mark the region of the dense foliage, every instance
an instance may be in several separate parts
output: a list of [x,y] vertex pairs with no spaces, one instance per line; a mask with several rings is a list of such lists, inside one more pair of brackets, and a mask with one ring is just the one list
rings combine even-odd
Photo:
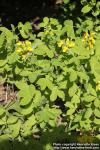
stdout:
[[[29,21],[24,24],[20,22],[16,28],[12,25],[12,30],[8,30],[8,29],[4,27],[0,27],[1,34],[0,35],[0,82],[8,85],[9,86],[13,86],[17,93],[16,99],[12,101],[0,104],[0,136],[2,140],[7,138],[12,139],[16,139],[20,141],[25,140],[23,139],[32,135],[39,135],[43,132],[52,132],[54,128],[59,128],[62,126],[66,134],[73,134],[73,132],[77,132],[83,135],[87,134],[91,136],[96,137],[100,140],[100,95],[100,64],[100,23],[98,17],[100,14],[100,2],[97,2],[94,0],[89,1],[83,0],[78,4],[77,1],[73,3],[68,0],[64,0],[65,3],[62,6],[63,11],[67,13],[66,17],[64,12],[62,18],[67,18],[59,21],[57,19],[45,17],[42,23],[40,23],[41,30],[36,36],[33,32]],[[76,18],[73,17],[73,12],[78,9],[76,5],[81,5],[80,16]],[[45,148],[46,150],[50,149],[50,145]]]

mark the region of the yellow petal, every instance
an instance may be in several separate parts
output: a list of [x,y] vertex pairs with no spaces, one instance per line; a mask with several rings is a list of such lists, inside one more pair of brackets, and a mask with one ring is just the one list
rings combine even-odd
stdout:
[[67,45],[69,41],[69,38],[67,38],[66,43]]
[[68,47],[65,46],[61,49],[63,49],[63,52],[67,52],[68,51]]
[[98,81],[98,84],[100,84],[100,81]]
[[69,48],[71,48],[75,46],[75,43],[72,41],[70,41],[68,45]]
[[57,44],[58,44],[58,47],[60,47],[64,44],[64,40],[60,40]]
[[89,41],[89,45],[90,49],[92,49],[94,45],[90,42]]
[[33,50],[32,47],[28,47],[27,49],[28,51],[32,51]]
[[21,53],[22,51],[22,49],[21,48],[17,48],[16,51],[17,53]]
[[31,46],[31,42],[27,40],[25,42],[26,46]]
[[20,41],[16,43],[18,45],[16,46],[21,46],[22,44],[22,42]]
[[89,39],[92,44],[95,44],[95,41],[93,37],[90,37]]
[[84,34],[84,38],[87,39],[89,36],[88,32],[85,32]]
[[100,90],[100,85],[99,86],[98,84],[97,89]]

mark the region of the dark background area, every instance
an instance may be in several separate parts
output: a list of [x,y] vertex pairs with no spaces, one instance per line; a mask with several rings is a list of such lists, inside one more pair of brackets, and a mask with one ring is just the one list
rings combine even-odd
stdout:
[[58,15],[58,8],[60,3],[62,3],[62,0],[22,0],[24,1],[20,0],[0,0],[0,25],[7,26],[5,27],[10,27],[10,23],[11,24],[17,25],[20,21],[24,23],[24,22],[28,21],[32,21],[37,17],[39,17],[41,20],[44,16],[53,17],[54,17]]

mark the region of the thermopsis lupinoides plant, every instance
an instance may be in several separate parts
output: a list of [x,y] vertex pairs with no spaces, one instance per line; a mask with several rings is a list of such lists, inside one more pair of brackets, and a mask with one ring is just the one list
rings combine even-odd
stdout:
[[17,97],[13,101],[3,104],[5,105],[0,104],[0,137],[6,136],[8,138],[14,139],[16,138],[20,140],[31,135],[38,134],[42,130],[43,132],[50,131],[57,127],[63,126],[65,132],[70,134],[74,131],[84,134],[88,133],[90,135],[96,137],[100,139],[100,133],[99,135],[100,127],[100,66],[100,34],[98,31],[94,30],[83,31],[79,34],[76,34],[78,30],[74,28],[72,20],[65,20],[64,23],[60,23],[57,19],[45,17],[40,25],[43,30],[36,35],[32,33],[32,29],[30,24],[28,23],[25,24],[19,23],[18,28],[23,40],[21,41],[16,33],[14,26],[12,26],[12,32],[4,27],[0,27],[1,34],[0,35],[0,82],[6,83],[10,86],[13,85],[16,87]]

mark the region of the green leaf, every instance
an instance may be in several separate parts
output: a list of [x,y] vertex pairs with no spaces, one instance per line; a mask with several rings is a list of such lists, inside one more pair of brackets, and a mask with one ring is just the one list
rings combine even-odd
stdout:
[[29,81],[32,83],[34,83],[39,75],[41,74],[41,70],[37,70],[33,72],[28,75]]
[[97,96],[96,90],[92,87],[92,85],[88,83],[86,86],[87,90],[89,93],[90,94],[94,96]]
[[46,26],[48,24],[49,20],[49,18],[48,17],[44,17],[43,20],[43,21],[45,24]]
[[91,102],[95,100],[95,97],[91,95],[88,95],[84,96],[84,101],[87,102]]
[[45,90],[45,89],[47,85],[46,79],[44,78],[40,78],[37,82],[38,85],[40,86],[41,90]]
[[56,125],[56,124],[55,120],[49,120],[49,124],[51,127],[55,127]]
[[4,33],[6,37],[7,42],[9,45],[11,41],[12,43],[13,37],[13,33],[11,31],[4,27],[0,27],[0,32],[1,30],[3,34]]
[[21,35],[25,40],[26,38],[27,40],[28,36],[25,32],[24,30],[19,30]]
[[72,102],[67,102],[64,104],[67,108],[68,107],[72,109],[76,108],[75,107]]
[[7,111],[11,110],[15,111],[19,113],[21,113],[21,108],[18,101],[15,102],[10,104],[9,104],[6,109],[7,109]]
[[46,53],[46,49],[47,47],[41,44],[42,45],[40,45],[35,49],[34,54],[39,55],[45,55]]
[[90,80],[89,79],[89,78],[86,72],[77,72],[77,75],[82,79],[86,81]]
[[77,129],[79,125],[77,124],[73,125],[72,127],[70,127],[69,131],[71,131]]
[[97,56],[100,55],[100,48],[99,50],[100,46],[100,39],[97,39],[95,42],[96,51],[95,51]]
[[47,86],[51,91],[53,87],[53,84],[51,80],[50,79],[46,79],[47,85]]
[[21,98],[20,105],[24,106],[30,103],[32,99],[35,94],[35,89],[34,85],[27,85],[22,88],[24,89],[22,89],[18,92],[18,96]]
[[41,122],[40,125],[41,128],[44,129],[46,125],[46,122]]
[[64,23],[67,34],[67,36],[73,39],[75,38],[74,30],[73,25],[73,21],[71,20],[66,20]]
[[37,90],[35,94],[35,96],[33,100],[33,106],[36,107],[40,105],[42,97],[41,92]]
[[99,99],[95,99],[94,104],[95,107],[100,108],[100,100]]
[[70,1],[71,0],[63,0],[65,4],[68,4]]
[[27,122],[25,122],[27,125],[32,126],[36,124],[36,118],[34,114],[33,114],[28,118]]
[[71,109],[70,108],[67,112],[67,115],[71,116],[75,111],[75,108]]
[[7,120],[7,124],[13,124],[17,122],[18,118],[16,116],[10,115]]
[[94,122],[96,125],[100,125],[100,119],[95,118],[94,121]]
[[100,110],[96,108],[94,111],[94,115],[99,118],[100,118]]
[[46,52],[48,57],[51,58],[55,57],[54,56],[54,52],[51,50],[49,50]]
[[23,89],[23,88],[28,86],[26,82],[22,81],[18,82],[19,81],[15,82],[16,87],[19,89]]
[[90,118],[93,112],[91,108],[88,108],[85,112],[84,118],[86,119]]
[[68,92],[70,97],[74,96],[74,95],[76,92],[78,88],[76,84],[75,83],[71,86],[73,87],[70,87]]
[[0,67],[6,66],[5,65],[7,62],[7,60],[0,60]]
[[32,26],[31,26],[30,22],[26,22],[24,25],[21,21],[20,23],[19,21],[18,28],[22,37],[26,39],[27,37],[28,39],[30,30],[32,30]]
[[9,127],[12,132],[10,135],[11,138],[16,138],[19,134],[21,126],[21,121],[19,119],[18,122],[15,124],[9,125]]
[[70,74],[70,81],[72,82],[76,80],[77,78],[77,72],[76,71],[72,71]]
[[53,108],[49,108],[48,104],[47,106],[46,104],[45,108],[44,108],[40,111],[36,113],[37,120],[40,122],[50,122],[48,121],[52,119],[53,120],[57,119],[57,115],[58,117],[61,113],[61,110]]
[[7,58],[8,64],[13,64],[14,63],[18,60],[18,56],[16,52],[12,52],[14,53],[10,53],[12,54],[8,56],[10,57]]
[[67,89],[67,81],[65,80],[66,81],[61,81],[59,84],[59,89]]
[[24,115],[28,115],[32,113],[33,111],[33,107],[32,103],[29,107],[23,108],[21,110],[21,114]]
[[2,47],[5,40],[5,38],[4,34],[1,34],[0,37],[0,49]]
[[76,94],[72,97],[71,102],[75,104],[80,103],[80,99],[79,96],[77,96]]
[[25,121],[22,128],[23,128],[22,131],[22,136],[30,136],[28,135],[32,134],[32,127],[35,126],[36,122],[36,118],[35,118],[34,114],[32,115],[28,118],[29,119]]
[[75,119],[74,117],[74,122],[80,122],[82,118],[82,115],[80,114],[76,114]]
[[55,101],[57,98],[58,90],[57,86],[56,86],[52,88],[52,93],[51,91],[50,99],[51,101]]
[[57,96],[63,100],[64,102],[65,98],[65,94],[62,90],[58,90],[57,92]]
[[3,116],[0,120],[0,125],[5,125],[6,123],[6,116]]
[[82,8],[81,12],[86,13],[87,13],[93,8],[88,4]]

